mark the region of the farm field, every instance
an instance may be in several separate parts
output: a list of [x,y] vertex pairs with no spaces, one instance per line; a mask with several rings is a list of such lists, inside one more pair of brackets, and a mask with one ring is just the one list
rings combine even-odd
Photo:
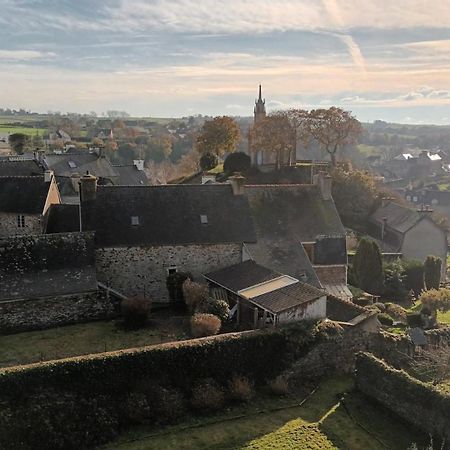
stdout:
[[18,126],[9,125],[0,123],[0,135],[7,135],[17,133],[25,134],[31,136],[33,136],[37,134],[41,136],[43,136],[46,132],[47,134],[47,129],[43,128],[38,128]]
[[49,360],[122,349],[158,344],[165,342],[183,339],[187,338],[181,326],[173,321],[164,320],[156,321],[150,323],[149,327],[134,331],[126,331],[116,325],[114,321],[104,321],[73,325],[44,330],[26,332],[10,335],[0,336],[0,367],[5,367],[24,364],[28,364],[44,360]]
[[300,407],[299,403],[302,399],[297,399],[297,405],[293,406],[294,398],[285,399],[261,397],[256,399],[247,407],[236,407],[219,416],[204,418],[193,418],[180,425],[164,428],[158,431],[147,429],[134,430],[124,435],[115,442],[102,448],[110,450],[142,450],[146,449],[173,450],[246,450],[281,449],[323,450],[336,449],[356,450],[407,449],[413,441],[422,446],[425,438],[411,429],[388,411],[372,403],[353,390],[353,383],[351,377],[335,377],[322,382],[318,389]]

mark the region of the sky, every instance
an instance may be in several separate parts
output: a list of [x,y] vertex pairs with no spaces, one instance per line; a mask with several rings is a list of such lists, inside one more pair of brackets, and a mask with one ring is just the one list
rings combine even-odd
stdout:
[[124,110],[135,116],[177,117],[195,114],[250,116],[260,82],[269,112],[290,107],[315,108],[336,105],[352,111],[360,120],[371,121],[379,119],[393,122],[450,124],[450,0],[127,0],[0,0],[0,107],[23,108],[40,112],[54,111],[87,113],[91,111]]

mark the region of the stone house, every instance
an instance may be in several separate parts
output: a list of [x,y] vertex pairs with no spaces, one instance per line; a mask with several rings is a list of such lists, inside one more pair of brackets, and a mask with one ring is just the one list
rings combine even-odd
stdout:
[[166,286],[167,275],[176,271],[191,272],[195,279],[209,271],[242,262],[244,244],[254,242],[256,238],[247,199],[242,195],[236,195],[231,185],[198,185],[130,186],[97,186],[96,177],[85,175],[81,181],[81,210],[83,230],[96,231],[96,259],[98,279],[114,289],[128,296],[135,295],[149,296],[155,302],[169,302]]
[[405,259],[417,259],[423,262],[429,254],[442,258],[442,280],[446,278],[447,245],[447,237],[446,232],[435,223],[432,218],[432,210],[428,208],[423,207],[419,210],[391,202],[384,202],[384,204],[372,215],[370,219],[372,227],[372,236],[377,239],[380,244],[382,251],[389,252],[401,253]]
[[46,171],[45,173],[39,176],[0,176],[0,237],[19,235],[41,234],[45,232],[47,215],[49,209],[52,204],[57,204],[61,202],[59,192],[53,175],[50,171]]
[[95,246],[93,233],[63,233],[61,234],[22,236],[0,239],[0,333],[4,333],[39,328],[43,328],[70,323],[97,319],[106,317],[112,313],[113,308],[104,292],[99,291],[95,268]]
[[214,297],[226,300],[230,304],[232,317],[236,316],[236,322],[241,325],[256,328],[268,326],[274,326],[295,321],[313,319],[322,319],[326,317],[326,309],[327,295],[325,291],[298,280],[290,276],[279,273],[259,265],[251,259],[247,261],[218,270],[204,275]]
[[246,257],[264,266],[320,288],[324,287],[334,295],[339,294],[346,298],[352,297],[347,287],[347,265],[346,234],[331,195],[331,178],[322,173],[314,177],[314,184],[245,185],[242,188],[249,202],[257,233],[257,242],[245,245]]

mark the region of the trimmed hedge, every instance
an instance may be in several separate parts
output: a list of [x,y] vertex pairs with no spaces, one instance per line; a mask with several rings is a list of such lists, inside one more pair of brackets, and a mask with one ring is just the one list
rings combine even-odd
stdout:
[[430,384],[419,381],[403,371],[394,369],[381,360],[368,353],[358,353],[356,360],[356,386],[362,392],[380,403],[410,423],[430,434],[450,442],[450,396],[441,392]]

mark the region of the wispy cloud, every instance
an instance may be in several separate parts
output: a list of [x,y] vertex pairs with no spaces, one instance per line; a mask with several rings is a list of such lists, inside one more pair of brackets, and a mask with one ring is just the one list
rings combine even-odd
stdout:
[[0,60],[6,60],[13,61],[15,60],[24,61],[42,59],[47,58],[51,58],[56,56],[56,54],[52,52],[44,52],[29,50],[0,50]]

